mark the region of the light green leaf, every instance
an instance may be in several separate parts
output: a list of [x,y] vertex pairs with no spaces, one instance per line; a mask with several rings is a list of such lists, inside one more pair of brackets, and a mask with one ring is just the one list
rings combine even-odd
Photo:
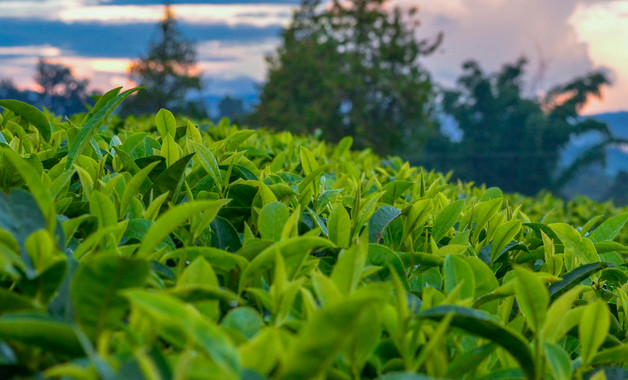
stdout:
[[610,318],[608,305],[603,300],[599,299],[585,306],[578,328],[578,335],[580,339],[580,355],[583,365],[589,364],[606,338],[610,328]]
[[363,235],[360,242],[349,249],[341,251],[339,258],[335,265],[330,278],[335,282],[339,290],[346,295],[351,294],[356,288],[361,278],[363,268],[366,262],[368,251],[368,245]]
[[78,157],[89,144],[90,140],[96,132],[98,128],[105,120],[108,116],[122,101],[135,92],[143,88],[137,87],[126,91],[115,96],[94,113],[90,115],[82,125],[77,135],[69,148],[65,166],[66,170],[70,169]]
[[494,263],[498,256],[502,251],[512,240],[519,232],[521,230],[522,222],[519,220],[512,220],[505,223],[498,227],[493,237],[491,249],[491,263]]
[[276,201],[270,203],[263,207],[259,215],[258,222],[258,226],[262,239],[273,241],[280,241],[282,231],[286,223],[290,217],[290,213],[288,207],[281,202]]
[[156,126],[161,138],[165,140],[167,135],[174,139],[176,133],[176,129],[177,127],[175,118],[173,114],[169,111],[165,109],[160,109],[155,116],[155,122]]
[[570,380],[572,372],[571,366],[572,367],[571,361],[567,352],[561,347],[555,344],[545,342],[543,345],[545,352],[545,356],[551,370],[554,375],[554,379],[559,380]]
[[0,99],[0,107],[10,110],[16,114],[21,116],[25,119],[37,129],[45,141],[49,142],[51,138],[51,127],[50,123],[44,114],[37,108],[29,104],[17,100],[7,99]]
[[120,207],[119,214],[121,218],[125,217],[126,211],[131,201],[131,199],[139,193],[140,189],[144,183],[148,178],[148,176],[153,169],[159,164],[159,160],[148,165],[134,175],[126,186],[120,202]]
[[137,254],[138,257],[145,257],[151,254],[168,235],[188,219],[202,212],[210,213],[215,216],[222,207],[227,204],[231,200],[199,201],[182,204],[167,211],[157,219],[155,223],[150,227],[141,245]]
[[81,262],[75,274],[71,285],[72,297],[76,314],[76,320],[86,334],[94,340],[106,329],[113,328],[123,321],[128,308],[128,303],[118,292],[124,289],[141,286],[147,278],[149,271],[148,263],[144,260],[128,259],[116,256],[99,256],[86,261]]
[[454,290],[458,285],[462,283],[462,288],[459,294],[461,299],[473,298],[475,289],[475,278],[471,267],[463,257],[449,254],[445,259],[443,269],[444,279],[445,281],[444,288],[447,294]]
[[84,355],[83,350],[72,327],[66,324],[53,319],[40,315],[18,314],[0,316],[0,340],[6,341],[7,340],[20,342],[28,347],[37,347],[45,350],[52,355],[59,354],[74,357],[78,357]]
[[594,243],[605,241],[612,241],[625,225],[628,220],[628,213],[621,213],[606,220],[594,230],[588,236],[590,240]]
[[329,238],[332,242],[341,247],[347,247],[350,245],[351,229],[351,220],[349,214],[342,204],[337,204],[332,211],[327,223],[327,229],[329,234]]
[[526,318],[526,322],[533,331],[538,332],[545,321],[547,313],[547,309],[549,304],[549,295],[547,289],[540,278],[534,272],[521,268],[515,268],[516,277],[515,282],[515,293],[520,309]]
[[444,235],[452,228],[459,219],[462,210],[464,206],[464,200],[458,200],[453,202],[441,210],[434,220],[433,225],[432,232],[432,236],[436,242],[439,242]]

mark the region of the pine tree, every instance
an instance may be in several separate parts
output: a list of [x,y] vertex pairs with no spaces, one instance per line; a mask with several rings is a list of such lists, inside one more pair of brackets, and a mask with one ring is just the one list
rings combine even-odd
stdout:
[[129,70],[130,78],[141,86],[148,87],[130,98],[123,104],[122,115],[153,113],[164,107],[175,113],[182,113],[194,117],[206,117],[207,113],[203,100],[190,100],[190,93],[199,92],[202,88],[201,73],[196,64],[196,52],[193,43],[185,39],[178,29],[171,5],[166,2],[164,16],[158,25],[159,37],[151,41],[147,56],[141,58],[132,64]]
[[415,18],[416,9],[402,11],[399,7],[388,11],[385,0],[359,0],[348,2],[335,1],[328,7],[319,0],[305,0],[295,14],[290,26],[281,33],[283,41],[276,54],[267,58],[269,67],[268,81],[263,87],[255,117],[259,123],[272,128],[289,130],[301,133],[312,133],[319,129],[326,140],[334,142],[348,135],[354,137],[358,147],[371,147],[378,153],[404,153],[408,147],[416,152],[430,131],[431,106],[434,93],[429,75],[419,62],[421,57],[431,54],[440,43],[440,35],[435,41],[417,40],[415,34],[417,23],[410,22]]

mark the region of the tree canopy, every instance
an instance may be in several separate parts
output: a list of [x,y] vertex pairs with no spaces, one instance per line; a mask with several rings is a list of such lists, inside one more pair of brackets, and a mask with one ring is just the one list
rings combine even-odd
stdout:
[[415,18],[417,9],[388,8],[388,4],[382,0],[358,0],[350,2],[333,1],[329,6],[323,6],[320,0],[305,0],[293,15],[292,23],[282,32],[282,43],[275,55],[268,56],[268,80],[262,89],[255,119],[265,126],[310,134],[319,129],[326,140],[335,142],[348,135],[353,136],[358,147],[372,147],[378,154],[403,153],[408,146],[417,149],[429,133],[433,94],[433,86],[428,73],[420,63],[420,57],[430,55],[440,43],[440,35],[434,41],[418,40],[415,35],[418,23]]
[[[463,64],[463,74],[459,77],[456,88],[444,91],[442,98],[442,111],[452,116],[463,133],[462,140],[456,143],[448,142],[441,136],[431,140],[426,148],[428,163],[442,170],[454,169],[457,175],[465,179],[500,187],[505,190],[533,194],[542,189],[558,190],[581,166],[605,159],[605,146],[616,141],[605,123],[579,117],[579,113],[590,97],[600,95],[601,87],[610,83],[604,72],[592,72],[550,90],[542,98],[523,96],[526,59],[522,58],[514,63],[504,65],[498,73],[486,74],[477,62],[469,61]],[[560,170],[558,166],[561,152],[573,136],[596,130],[603,135],[603,141],[587,150],[568,168]]]
[[206,117],[207,113],[204,103],[198,99],[194,100],[190,98],[191,93],[202,90],[201,71],[197,68],[196,57],[196,51],[193,43],[185,39],[177,27],[174,13],[170,5],[166,4],[163,18],[158,25],[159,37],[151,41],[147,55],[132,64],[129,70],[130,78],[141,86],[148,87],[127,100],[122,109],[123,116],[132,113],[138,114],[153,113],[164,107],[175,113],[179,112],[195,117]]
[[88,89],[89,81],[86,79],[77,79],[74,75],[71,68],[62,64],[53,62],[40,58],[37,64],[34,80],[41,87],[40,104],[53,112],[61,114],[71,114],[84,111],[86,102],[91,101],[88,95]]

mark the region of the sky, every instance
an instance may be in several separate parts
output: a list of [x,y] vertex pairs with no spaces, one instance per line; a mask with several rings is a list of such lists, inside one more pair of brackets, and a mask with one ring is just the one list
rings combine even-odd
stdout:
[[[433,38],[440,32],[444,32],[444,40],[437,52],[423,61],[436,82],[446,87],[454,85],[464,61],[474,58],[488,72],[495,71],[503,64],[524,55],[529,58],[528,93],[535,94],[593,70],[603,69],[610,73],[614,85],[604,90],[604,101],[590,101],[584,113],[595,113],[628,110],[628,0],[389,0],[401,6],[418,5],[421,24],[417,31],[417,38]],[[0,78],[12,78],[20,88],[34,88],[33,76],[37,59],[42,57],[71,66],[78,78],[89,78],[93,86],[105,90],[120,85],[131,86],[126,73],[130,62],[145,54],[149,41],[157,36],[156,24],[163,14],[162,0],[0,0]],[[264,56],[273,53],[280,42],[279,33],[289,22],[299,0],[174,0],[173,6],[180,28],[186,37],[196,43],[199,65],[203,71],[208,94],[250,96],[265,79],[266,66]]]

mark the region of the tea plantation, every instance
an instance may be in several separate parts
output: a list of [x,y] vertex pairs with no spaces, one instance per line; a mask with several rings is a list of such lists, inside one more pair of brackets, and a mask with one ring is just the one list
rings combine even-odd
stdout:
[[547,195],[530,198],[449,180],[448,176],[414,167],[398,158],[380,158],[367,151],[351,151],[351,137],[334,147],[311,138],[233,127],[226,121],[198,125],[161,109],[154,117],[119,120],[111,111],[132,92],[115,89],[104,95],[89,113],[63,120],[18,101],[1,100],[0,172],[0,378],[107,379],[490,379],[625,379],[628,375],[628,243],[627,212],[583,199],[567,203]]

